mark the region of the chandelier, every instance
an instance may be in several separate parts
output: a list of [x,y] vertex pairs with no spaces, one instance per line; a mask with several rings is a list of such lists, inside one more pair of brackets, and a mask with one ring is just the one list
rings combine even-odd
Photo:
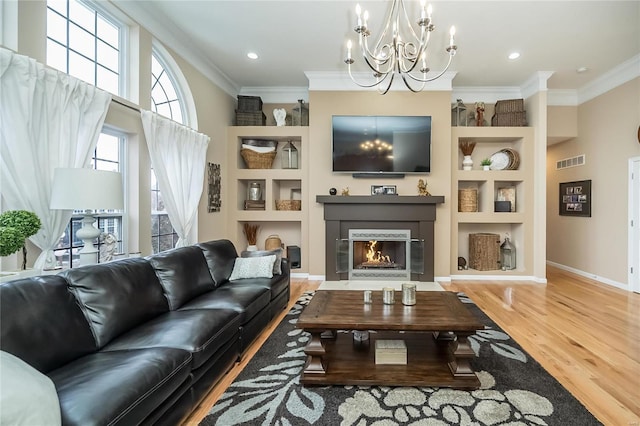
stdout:
[[426,83],[437,79],[445,73],[457,51],[457,47],[454,43],[455,27],[451,27],[450,31],[449,44],[445,49],[449,56],[446,67],[439,73],[433,76],[427,76],[430,70],[427,66],[427,50],[432,32],[435,28],[431,17],[432,11],[431,4],[425,9],[425,0],[421,0],[421,14],[417,22],[419,33],[419,37],[409,19],[403,0],[393,0],[392,5],[381,34],[371,49],[369,42],[371,32],[367,24],[369,16],[368,11],[362,12],[360,5],[356,5],[357,25],[354,30],[358,34],[359,44],[363,59],[373,73],[374,81],[370,83],[362,83],[356,80],[352,74],[351,65],[355,62],[351,55],[352,42],[348,39],[346,63],[348,67],[349,75],[354,82],[361,87],[377,87],[381,94],[386,94],[391,87],[395,74],[399,75],[408,89],[415,93],[424,89]]

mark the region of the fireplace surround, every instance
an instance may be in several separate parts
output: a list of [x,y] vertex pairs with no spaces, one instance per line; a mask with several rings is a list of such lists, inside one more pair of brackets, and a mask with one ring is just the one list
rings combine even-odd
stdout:
[[349,238],[349,230],[357,229],[376,230],[403,229],[409,232],[411,239],[424,241],[424,248],[422,252],[422,261],[424,265],[423,274],[410,273],[411,281],[434,281],[434,223],[436,219],[436,205],[444,202],[444,196],[410,196],[382,195],[380,196],[316,196],[316,202],[324,204],[325,234],[325,272],[326,280],[331,281],[346,280],[350,279],[348,272],[338,264],[336,255],[338,248],[337,241]]

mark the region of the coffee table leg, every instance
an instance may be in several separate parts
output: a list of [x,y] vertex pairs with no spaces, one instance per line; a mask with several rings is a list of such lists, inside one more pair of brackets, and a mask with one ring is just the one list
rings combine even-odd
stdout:
[[316,376],[321,375],[325,375],[326,371],[326,366],[324,362],[323,357],[326,353],[321,337],[323,331],[319,330],[310,330],[311,337],[304,350],[307,357],[305,368],[303,371],[303,376],[311,375]]
[[470,361],[475,355],[470,345],[468,337],[472,333],[466,334],[457,333],[457,339],[449,343],[449,356],[450,360],[448,364],[451,372],[455,378],[468,377],[476,377],[470,365]]

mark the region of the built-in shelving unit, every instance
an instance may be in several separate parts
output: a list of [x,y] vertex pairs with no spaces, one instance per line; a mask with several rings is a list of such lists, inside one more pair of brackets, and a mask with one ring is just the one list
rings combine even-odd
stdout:
[[[243,223],[248,222],[260,225],[257,244],[260,249],[264,248],[264,241],[270,234],[278,234],[285,246],[292,245],[301,247],[301,269],[293,272],[305,272],[307,265],[308,208],[306,204],[308,188],[308,149],[304,149],[308,142],[309,134],[308,127],[280,126],[233,126],[228,128],[228,162],[230,169],[228,173],[230,188],[228,201],[231,208],[229,216],[229,229],[232,240],[240,250],[248,245],[242,230]],[[277,154],[270,169],[249,169],[240,153],[243,141],[248,139],[278,140]],[[249,189],[252,182],[259,182],[262,190],[262,198],[265,202],[263,210],[245,210],[245,202],[248,198]],[[288,141],[292,142],[298,151],[299,165],[297,169],[282,169],[282,150]],[[276,210],[276,200],[288,200],[291,199],[302,199],[300,211]]]
[[[533,276],[533,231],[534,129],[530,127],[452,127],[452,178],[451,275],[488,275]],[[516,248],[516,269],[508,271],[496,270],[487,271],[467,270],[458,270],[458,256],[464,257],[469,262],[469,236],[473,233],[498,233],[502,242],[507,232]],[[499,150],[509,148],[519,153],[520,163],[517,170],[495,170],[483,171],[480,163],[482,159],[489,158]],[[494,203],[501,188],[513,188],[515,192],[515,212],[494,212]],[[478,199],[476,212],[458,212],[458,189],[477,189]],[[474,163],[473,170],[464,170],[462,165],[463,157],[458,144],[463,141],[472,141],[476,143],[472,156]]]

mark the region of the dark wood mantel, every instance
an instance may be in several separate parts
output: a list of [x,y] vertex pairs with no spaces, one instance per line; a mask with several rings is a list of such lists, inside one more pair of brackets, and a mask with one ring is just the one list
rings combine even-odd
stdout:
[[410,229],[412,238],[423,239],[425,243],[424,252],[424,274],[412,276],[412,280],[419,281],[434,281],[434,223],[436,219],[436,205],[444,202],[444,196],[408,196],[388,195],[366,196],[323,196],[317,195],[316,202],[324,204],[324,216],[326,228],[325,261],[326,267],[325,272],[327,280],[335,280],[348,279],[347,274],[337,274],[336,269],[336,240],[348,237],[348,230],[353,228],[380,229]]

